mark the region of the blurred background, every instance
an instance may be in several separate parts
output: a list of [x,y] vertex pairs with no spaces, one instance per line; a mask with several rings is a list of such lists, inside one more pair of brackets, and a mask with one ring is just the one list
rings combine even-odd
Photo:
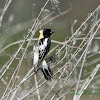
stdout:
[[[46,1],[46,0],[39,1],[35,0],[12,0],[11,4],[8,8],[4,16],[1,29],[0,30],[0,41],[3,46],[7,43],[21,39],[23,39],[24,36],[26,36],[28,30],[32,25],[33,23],[40,11]],[[63,2],[59,0],[60,3],[59,4],[60,11],[62,12],[69,9],[71,6],[72,4],[72,10],[66,14],[56,19],[48,25],[44,26],[45,27],[53,27],[53,28],[59,35],[54,34],[58,37],[57,38],[54,36],[51,38],[63,41],[64,36],[66,36],[71,33],[70,32],[71,28],[70,27],[73,21],[76,20],[79,22],[75,25],[77,26],[76,29],[79,27],[82,22],[87,16],[89,13],[93,12],[100,3],[100,1],[98,0],[63,0]],[[49,3],[46,8],[46,10],[47,8],[50,12],[48,12],[48,11],[41,15],[41,19],[42,18],[47,15],[45,14],[51,12],[53,11],[57,12],[52,16],[54,16],[59,13],[58,9],[52,9],[51,4],[52,3]],[[3,8],[5,4],[6,0],[0,0],[0,13],[2,13]],[[64,34],[61,38],[60,34]],[[16,38],[15,39],[15,34],[18,37]],[[14,36],[14,38],[10,38]],[[61,32],[58,31],[60,30]],[[25,32],[22,32],[23,31]]]

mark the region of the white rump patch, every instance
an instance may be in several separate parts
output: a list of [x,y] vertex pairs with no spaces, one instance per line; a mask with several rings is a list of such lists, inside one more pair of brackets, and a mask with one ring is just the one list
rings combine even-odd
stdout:
[[47,69],[48,71],[48,66],[45,60],[43,60],[42,65],[42,69]]

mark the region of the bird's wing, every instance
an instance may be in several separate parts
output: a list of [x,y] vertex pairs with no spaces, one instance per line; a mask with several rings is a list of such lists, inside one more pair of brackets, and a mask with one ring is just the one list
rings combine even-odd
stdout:
[[42,62],[44,58],[48,52],[50,48],[51,42],[49,38],[42,38],[39,42],[39,62]]
[[34,47],[34,64],[35,66],[39,66],[48,52],[50,48],[51,42],[50,38],[44,38],[40,39],[37,45],[37,46]]

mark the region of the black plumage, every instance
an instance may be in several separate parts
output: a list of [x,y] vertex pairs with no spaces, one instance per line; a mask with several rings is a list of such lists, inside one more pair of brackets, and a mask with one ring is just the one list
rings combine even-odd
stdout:
[[50,80],[53,75],[53,72],[48,65],[44,59],[47,54],[49,51],[51,45],[51,41],[50,37],[53,32],[54,34],[54,31],[50,29],[46,29],[48,28],[45,29],[40,31],[40,34],[37,46],[35,49],[34,56],[34,64],[39,65],[37,64],[41,64],[41,69],[43,73],[45,78],[48,80]]
[[[39,62],[42,62],[46,55],[49,51],[51,45],[51,41],[50,38],[46,38],[48,39],[47,42],[47,46],[42,50],[39,49]],[[42,38],[39,43],[39,45],[40,47],[42,43],[42,46],[45,40],[45,38]]]

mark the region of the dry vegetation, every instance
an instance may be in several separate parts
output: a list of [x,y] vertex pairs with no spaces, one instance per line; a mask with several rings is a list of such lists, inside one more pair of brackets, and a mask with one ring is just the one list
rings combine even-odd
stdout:
[[[15,53],[11,54],[7,54],[10,56],[8,61],[6,61],[3,65],[0,70],[0,80],[1,88],[3,92],[0,95],[1,100],[56,100],[66,100],[71,93],[71,89],[75,91],[75,94],[79,92],[79,95],[70,95],[72,96],[72,100],[79,100],[82,95],[83,92],[90,86],[91,86],[91,81],[95,81],[95,79],[99,79],[99,74],[95,75],[98,71],[100,66],[99,61],[100,63],[100,58],[98,55],[100,54],[99,47],[99,42],[98,42],[100,38],[99,36],[100,30],[100,5],[91,13],[87,15],[87,17],[82,23],[77,30],[73,30],[78,20],[74,20],[72,25],[71,26],[71,33],[70,37],[65,37],[65,40],[62,42],[54,40],[52,40],[52,44],[56,45],[55,46],[55,47],[51,49],[46,59],[51,56],[53,57],[53,60],[48,62],[54,73],[54,77],[53,77],[52,81],[46,81],[39,70],[36,74],[34,71],[34,67],[30,66],[32,65],[32,57],[34,52],[33,49],[35,44],[37,40],[34,36],[38,30],[42,28],[45,25],[49,23],[59,17],[71,11],[72,7],[70,4],[70,8],[65,11],[61,12],[59,6],[60,2],[57,0],[47,0],[41,10],[30,29],[29,29],[26,37],[23,37],[24,39],[9,44],[4,47],[0,50],[0,55],[4,52],[9,48],[18,45],[18,49]],[[6,0],[5,6],[4,7],[0,16],[0,27],[2,27],[3,18],[8,8],[11,4],[13,0]],[[50,4],[51,2],[51,7],[54,11],[52,12],[51,13],[49,9],[45,9],[49,2]],[[41,14],[46,11],[47,15],[45,17],[40,20]],[[8,78],[9,81],[5,81],[5,78],[8,72],[10,75]],[[60,13],[58,13],[54,16],[52,15],[56,12],[55,9]],[[89,71],[86,69],[90,67]],[[28,63],[26,67],[26,62]]]

